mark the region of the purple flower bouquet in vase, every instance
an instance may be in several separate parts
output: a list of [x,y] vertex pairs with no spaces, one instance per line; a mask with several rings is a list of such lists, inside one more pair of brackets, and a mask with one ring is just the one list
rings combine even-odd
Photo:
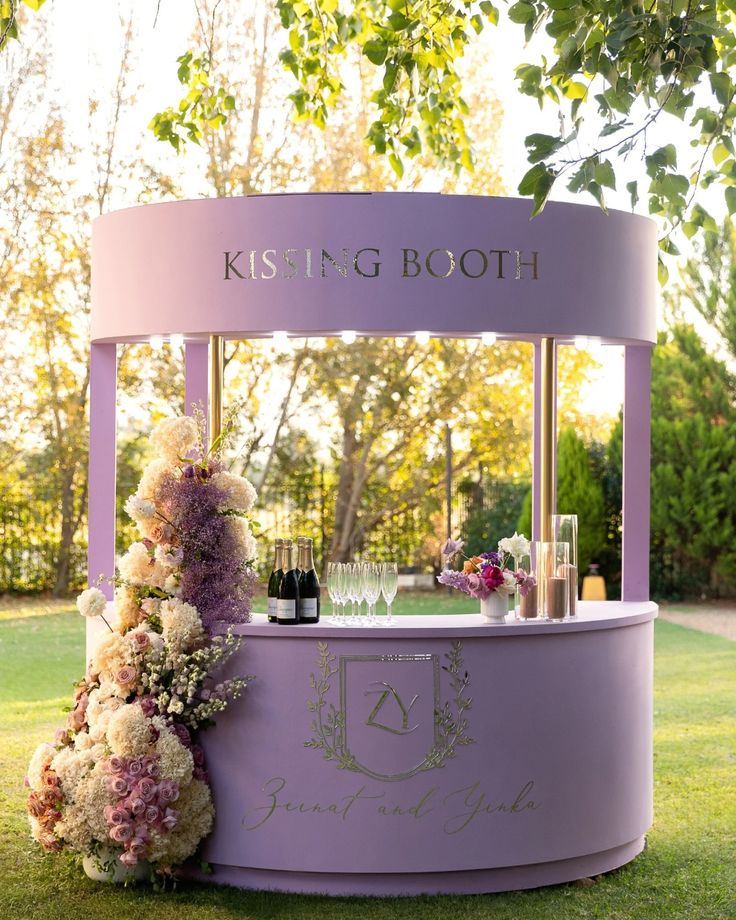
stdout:
[[509,563],[514,556],[500,547],[506,540],[500,542],[498,551],[484,552],[477,556],[469,557],[462,554],[464,559],[463,569],[459,571],[447,567],[453,557],[462,551],[465,541],[448,539],[441,549],[446,564],[438,578],[438,582],[461,591],[470,596],[477,598],[480,602],[480,612],[484,622],[501,624],[505,622],[509,609],[509,598],[515,596],[518,586],[522,581],[526,583],[530,577],[526,572],[510,567]]

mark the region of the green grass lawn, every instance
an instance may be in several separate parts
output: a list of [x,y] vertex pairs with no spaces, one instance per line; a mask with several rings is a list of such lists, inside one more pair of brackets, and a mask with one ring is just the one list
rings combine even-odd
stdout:
[[[483,896],[372,900],[281,895],[185,884],[172,893],[157,895],[144,888],[111,888],[88,881],[73,857],[44,855],[29,837],[24,816],[23,772],[36,743],[51,738],[70,696],[70,683],[82,672],[84,624],[80,616],[66,612],[27,617],[25,608],[17,608],[15,617],[0,620],[0,904],[9,920],[144,920],[198,920],[342,918],[380,920],[479,920],[486,918],[517,920],[597,918],[604,920],[673,920],[735,920],[736,910],[736,643],[662,622],[656,624],[655,775],[655,821],[646,851],[628,866],[603,878],[590,888],[565,885],[528,892]],[[447,606],[461,610],[465,600],[436,593],[426,599],[405,597],[404,612],[428,612]]]

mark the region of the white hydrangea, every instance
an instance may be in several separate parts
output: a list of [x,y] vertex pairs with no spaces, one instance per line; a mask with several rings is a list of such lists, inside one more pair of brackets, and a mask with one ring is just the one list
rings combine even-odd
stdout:
[[132,494],[126,501],[125,506],[125,510],[132,519],[137,522],[149,520],[154,517],[156,511],[155,504],[148,499],[140,497],[138,494]]
[[151,433],[151,441],[157,456],[171,463],[175,463],[188,456],[197,443],[198,435],[197,425],[193,417],[186,416],[162,420]]
[[248,561],[255,560],[257,555],[257,543],[251,531],[248,522],[243,518],[234,516],[227,518],[228,525],[232,532],[238,547],[238,553],[242,559]]
[[131,647],[118,632],[108,632],[99,640],[94,648],[91,660],[91,671],[100,675],[103,681],[111,681],[120,668],[132,664]]
[[202,838],[211,832],[214,820],[214,808],[210,790],[207,784],[195,779],[180,790],[180,794],[175,804],[179,819],[173,830],[167,833],[162,833],[157,830],[152,830],[149,858],[164,865],[177,865],[193,854]]
[[163,730],[154,746],[154,752],[160,756],[160,768],[162,778],[170,779],[182,786],[190,782],[192,778],[194,764],[191,752],[181,744],[177,736],[168,730]]
[[513,536],[504,538],[498,543],[499,552],[507,553],[518,559],[522,556],[530,554],[530,541],[524,535],[514,532]]
[[123,633],[134,627],[140,622],[141,616],[141,611],[136,600],[135,593],[133,589],[127,586],[121,586],[116,588],[114,597],[115,601],[115,608],[117,619],[117,628]]
[[175,652],[182,652],[189,651],[201,641],[204,635],[202,624],[196,607],[182,601],[178,598],[172,598],[162,602],[160,612],[163,636],[170,649]]
[[144,469],[136,494],[140,498],[155,502],[159,500],[163,486],[175,476],[175,471],[170,462],[163,459],[154,459]]
[[106,608],[107,600],[105,596],[99,589],[92,587],[82,592],[77,598],[77,607],[81,615],[89,618],[93,618],[104,614]]
[[82,779],[94,766],[94,758],[90,750],[78,750],[73,747],[64,747],[56,754],[51,762],[51,767],[60,779],[65,799],[73,801],[79,784]]
[[231,510],[245,512],[250,511],[256,501],[257,493],[250,481],[245,478],[226,471],[221,471],[211,476],[210,483],[226,494],[219,511]]
[[109,746],[113,753],[122,756],[139,756],[147,753],[151,742],[151,721],[145,714],[139,704],[133,703],[123,706],[113,713],[109,720],[107,731],[107,738]]
[[168,594],[178,597],[181,593],[180,577],[177,573],[173,573],[166,578],[162,589]]
[[98,762],[94,769],[82,779],[76,789],[75,800],[64,808],[61,821],[55,825],[55,832],[72,846],[83,852],[89,849],[94,840],[109,844],[108,829],[104,816],[105,805],[113,804],[114,796],[107,788],[106,775],[102,762]]
[[120,560],[118,566],[121,577],[130,584],[138,586],[150,583],[151,576],[154,571],[155,566],[147,548],[143,542],[134,542],[129,548],[127,552]]
[[27,776],[30,787],[35,790],[41,789],[42,781],[42,775],[45,768],[51,761],[55,754],[55,748],[50,744],[44,743],[37,746],[30,761],[27,772]]

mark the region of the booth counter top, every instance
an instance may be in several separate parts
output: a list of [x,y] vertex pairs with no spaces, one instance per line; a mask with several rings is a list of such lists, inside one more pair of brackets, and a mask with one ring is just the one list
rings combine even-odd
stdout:
[[658,608],[654,602],[578,601],[578,614],[573,618],[557,621],[538,619],[518,621],[509,616],[505,624],[482,624],[479,614],[393,616],[393,625],[387,626],[383,615],[379,614],[379,625],[371,627],[364,625],[338,625],[331,621],[328,602],[323,600],[321,621],[316,624],[302,624],[291,626],[269,623],[264,613],[254,612],[252,623],[236,626],[234,632],[244,636],[260,636],[271,635],[276,631],[278,635],[322,639],[327,637],[354,638],[360,637],[373,638],[466,637],[488,638],[515,635],[524,635],[610,629],[646,622],[656,617]]

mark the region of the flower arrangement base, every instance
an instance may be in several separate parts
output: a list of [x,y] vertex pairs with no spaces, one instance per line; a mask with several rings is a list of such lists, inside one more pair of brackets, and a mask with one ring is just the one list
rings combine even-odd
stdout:
[[146,861],[140,860],[135,866],[129,867],[123,865],[112,851],[103,848],[98,855],[90,854],[84,856],[82,863],[85,874],[93,881],[117,884],[124,884],[128,882],[143,881],[149,879],[151,874],[151,865]]
[[508,606],[508,598],[494,591],[487,598],[481,599],[481,608],[480,612],[484,623],[491,624],[504,624],[509,611]]

